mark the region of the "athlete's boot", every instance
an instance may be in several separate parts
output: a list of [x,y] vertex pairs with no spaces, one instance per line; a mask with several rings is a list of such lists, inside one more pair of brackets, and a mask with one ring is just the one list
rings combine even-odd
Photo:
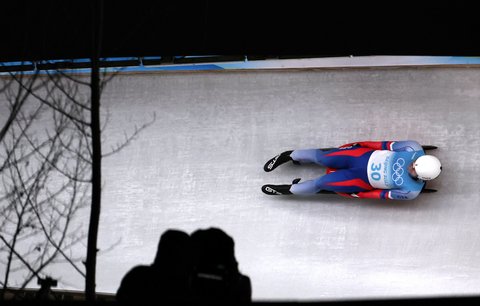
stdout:
[[293,160],[290,155],[293,151],[294,150],[289,150],[291,151],[286,151],[274,157],[268,161],[267,162],[264,166],[264,171],[266,172],[270,172],[274,170],[277,167],[289,161],[291,161],[295,164],[299,164],[299,163]]
[[262,186],[262,190],[265,194],[272,195],[284,195],[293,194],[290,192],[290,188],[293,184],[297,184],[301,179],[297,178],[293,180],[291,185],[266,185]]
[[289,190],[291,186],[292,185],[272,185],[268,184],[262,186],[262,192],[268,195],[287,195],[292,194]]

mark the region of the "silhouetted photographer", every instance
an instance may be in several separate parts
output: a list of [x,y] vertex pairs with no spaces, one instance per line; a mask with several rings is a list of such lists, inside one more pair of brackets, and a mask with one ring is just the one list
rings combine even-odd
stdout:
[[169,304],[182,303],[223,303],[227,302],[230,304],[251,302],[251,285],[249,277],[240,273],[234,252],[234,240],[223,231],[217,228],[210,228],[203,230],[197,230],[190,236],[182,231],[174,230],[168,230],[161,236],[155,260],[150,266],[140,265],[133,268],[125,275],[115,297],[121,305],[153,304],[161,304],[165,302]]

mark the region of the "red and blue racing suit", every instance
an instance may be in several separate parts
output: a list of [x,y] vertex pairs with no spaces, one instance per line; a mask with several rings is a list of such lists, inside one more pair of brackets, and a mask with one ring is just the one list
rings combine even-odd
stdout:
[[419,195],[426,182],[412,177],[408,171],[408,166],[419,157],[426,154],[417,141],[364,141],[344,145],[336,149],[325,151],[318,149],[294,150],[290,155],[293,160],[301,164],[308,163],[315,163],[327,167],[327,174],[319,178],[292,185],[289,191],[295,194],[315,194],[322,190],[332,191],[347,197],[382,199],[411,200]]

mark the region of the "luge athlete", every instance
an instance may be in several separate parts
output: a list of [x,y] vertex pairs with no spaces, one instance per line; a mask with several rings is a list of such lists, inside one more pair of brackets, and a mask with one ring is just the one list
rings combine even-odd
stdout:
[[438,158],[432,155],[426,155],[421,145],[417,141],[408,140],[406,141],[365,141],[347,144],[331,150],[313,149],[306,149],[286,151],[270,159],[264,166],[265,172],[270,172],[280,165],[290,161],[296,164],[302,164],[313,163],[327,167],[327,174],[315,179],[299,183],[300,179],[295,179],[291,185],[263,185],[262,190],[265,194],[275,195],[284,194],[305,195],[316,194],[323,190],[332,191],[344,196],[360,198],[411,200],[417,197],[425,185],[425,181],[435,179],[440,173],[442,169],[441,163]]

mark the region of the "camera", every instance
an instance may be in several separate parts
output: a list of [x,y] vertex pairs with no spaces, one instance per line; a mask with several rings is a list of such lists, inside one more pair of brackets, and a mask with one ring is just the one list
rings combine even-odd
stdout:
[[56,287],[57,285],[57,280],[50,278],[52,277],[47,277],[43,279],[39,277],[38,278],[36,283],[42,287],[50,288],[51,287]]

